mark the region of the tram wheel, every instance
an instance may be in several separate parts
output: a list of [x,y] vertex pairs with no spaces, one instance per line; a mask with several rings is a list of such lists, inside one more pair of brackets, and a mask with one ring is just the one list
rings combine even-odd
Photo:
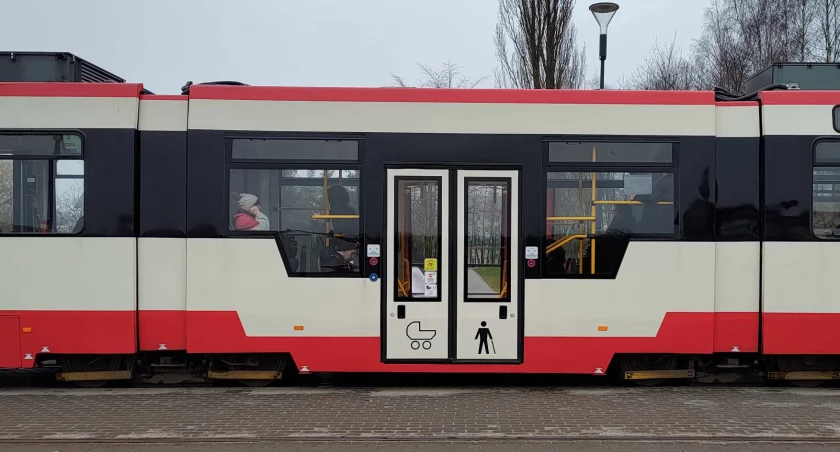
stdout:
[[[59,360],[61,370],[65,372],[92,372],[115,371],[120,370],[122,362],[120,356],[106,355],[64,355]],[[99,388],[106,385],[110,382],[106,380],[96,380],[92,381],[73,381],[73,384],[85,388]]]
[[[234,365],[228,366],[233,370],[247,370],[270,371],[282,371],[286,366],[286,360],[284,356],[278,355],[264,355],[258,357],[259,361],[258,366],[240,365]],[[252,387],[267,387],[277,382],[277,380],[263,380],[244,379],[240,380],[236,380],[242,385]]]
[[[677,357],[674,355],[623,355],[620,359],[620,366],[623,372],[637,371],[674,370],[677,365]],[[667,379],[645,379],[641,380],[630,380],[635,384],[641,386],[654,386],[659,385],[667,381]]]
[[[812,371],[827,372],[832,371],[838,366],[837,357],[830,355],[781,355],[777,357],[777,362],[780,372]],[[817,387],[824,384],[825,380],[789,380],[793,385],[801,387]]]

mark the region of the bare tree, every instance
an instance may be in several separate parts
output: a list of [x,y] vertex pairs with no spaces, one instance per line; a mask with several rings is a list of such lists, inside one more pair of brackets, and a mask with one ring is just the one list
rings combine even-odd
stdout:
[[69,233],[73,231],[76,223],[84,213],[84,208],[81,202],[84,194],[84,184],[82,179],[77,179],[72,181],[71,185],[64,191],[59,196],[56,200],[56,224],[55,228],[56,232]]
[[676,34],[671,43],[663,47],[656,43],[653,49],[636,71],[635,75],[629,81],[625,78],[620,83],[621,89],[648,90],[691,90],[700,88],[700,81],[692,61],[682,55],[681,49],[676,47]]
[[837,62],[840,58],[840,0],[810,0],[814,2],[811,10],[809,11],[813,13],[813,28],[811,52],[811,56],[817,60],[827,62]]
[[[424,75],[424,80],[417,86],[423,88],[474,88],[486,79],[486,76],[473,81],[460,73],[461,68],[448,61],[442,65],[440,69],[434,69],[426,65],[418,65]],[[410,87],[402,77],[392,74],[392,77],[397,86],[404,87]]]
[[638,69],[635,77],[623,85],[638,89],[711,89],[716,86],[738,93],[743,93],[746,82],[750,77],[774,63],[811,60],[836,61],[838,56],[837,44],[840,39],[838,11],[840,0],[713,0],[704,12],[703,33],[695,40],[690,56],[684,57],[675,50],[675,42],[663,49],[657,45],[650,56]]
[[500,65],[495,71],[497,86],[532,89],[580,89],[586,82],[585,48],[578,48],[577,31],[572,21],[572,14],[576,0],[499,0],[499,20],[497,24],[495,38],[496,52]]
[[0,231],[5,232],[12,232],[13,223],[13,214],[12,210],[13,206],[13,160],[0,160]]

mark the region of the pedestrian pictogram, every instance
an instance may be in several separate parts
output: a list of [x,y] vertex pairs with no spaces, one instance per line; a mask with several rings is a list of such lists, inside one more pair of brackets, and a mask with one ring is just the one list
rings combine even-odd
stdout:
[[490,354],[488,347],[488,337],[494,354],[496,354],[495,346],[494,344],[492,335],[489,328],[488,329],[486,321],[481,321],[481,327],[477,331],[475,338],[477,340],[479,340],[479,345],[478,354],[482,354],[482,346],[484,349],[486,354]]

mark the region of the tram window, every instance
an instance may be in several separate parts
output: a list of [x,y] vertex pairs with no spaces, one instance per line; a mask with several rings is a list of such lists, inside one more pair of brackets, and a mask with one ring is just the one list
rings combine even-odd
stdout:
[[229,226],[232,231],[280,231],[285,255],[293,274],[300,275],[324,273],[339,273],[354,276],[360,276],[360,265],[358,252],[361,235],[359,215],[360,185],[360,170],[313,168],[309,169],[234,169],[230,171],[230,189]]
[[[547,275],[554,276],[590,275],[595,274],[607,275],[615,273],[630,237],[674,237],[677,231],[674,199],[674,174],[670,172],[550,172],[547,177],[546,259],[545,266]],[[592,239],[594,235],[595,272],[592,271]],[[595,179],[595,197],[592,193],[593,175]]]
[[351,140],[296,139],[233,139],[232,144],[232,159],[237,160],[324,160],[357,161],[359,157],[359,141]]
[[439,288],[444,276],[439,271],[441,254],[441,227],[440,178],[416,179],[397,178],[395,198],[396,206],[396,235],[397,257],[395,261],[397,285],[396,290],[396,299],[406,301],[441,301]]
[[509,300],[510,231],[509,180],[484,180],[466,179],[466,233],[465,254],[466,270],[465,283],[466,297],[467,301],[491,300],[496,302]]
[[813,232],[818,238],[835,239],[840,238],[840,142],[824,141],[816,144],[814,152],[815,167],[813,169],[813,214],[812,224]]
[[84,219],[84,161],[78,158],[82,152],[81,136],[69,134],[0,134],[0,233],[35,234],[69,234],[81,232]]
[[548,153],[549,162],[576,163],[639,163],[659,165],[664,164],[671,165],[673,161],[673,143],[663,143],[593,142],[550,142]]
[[71,134],[2,134],[0,137],[0,158],[9,156],[26,157],[49,157],[72,156],[80,156],[82,147],[80,136]]

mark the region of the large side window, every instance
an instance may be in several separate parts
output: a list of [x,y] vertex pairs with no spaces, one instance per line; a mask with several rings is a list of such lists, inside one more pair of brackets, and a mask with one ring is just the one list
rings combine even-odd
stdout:
[[71,234],[81,232],[84,224],[84,162],[82,158],[82,136],[70,133],[0,133],[0,233],[37,234]]
[[[329,274],[348,276],[360,276],[359,250],[362,239],[362,231],[360,225],[361,167],[348,168],[345,160],[358,159],[358,142],[352,141],[274,139],[270,140],[234,139],[231,146],[233,163],[229,173],[230,181],[229,226],[234,235],[272,231],[279,234],[282,251],[291,275],[298,276]],[[262,162],[246,163],[255,158]]]
[[544,272],[546,276],[556,277],[615,276],[631,237],[655,239],[675,238],[678,231],[675,190],[674,145],[670,143],[645,143],[549,142],[549,170],[546,176],[546,232]]
[[812,228],[816,237],[826,239],[840,239],[840,142],[830,141],[822,141],[815,144],[814,155],[813,182],[813,211]]

